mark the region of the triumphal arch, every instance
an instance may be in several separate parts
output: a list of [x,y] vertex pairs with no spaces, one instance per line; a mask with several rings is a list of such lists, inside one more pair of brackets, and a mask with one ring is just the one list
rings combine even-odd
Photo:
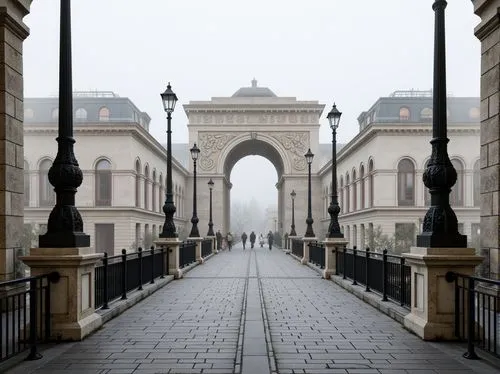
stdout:
[[[269,160],[276,167],[278,178],[276,185],[278,193],[278,230],[282,233],[289,231],[291,223],[291,204],[290,193],[294,189],[297,195],[295,201],[295,220],[298,235],[303,235],[307,213],[308,166],[304,156],[309,147],[316,155],[319,149],[319,120],[325,106],[317,101],[300,101],[293,97],[279,97],[266,87],[259,87],[255,78],[249,87],[242,87],[229,97],[214,97],[209,101],[191,101],[183,107],[188,118],[189,145],[196,143],[201,150],[197,164],[198,185],[203,186],[211,177],[215,184],[213,191],[213,221],[220,224],[220,229],[226,231],[230,229],[230,193],[232,185],[230,178],[232,168],[242,158],[251,155],[259,155]],[[312,195],[317,197],[320,192],[319,182],[315,176],[320,165],[312,161]],[[319,199],[313,199],[313,216],[319,217],[321,206]],[[198,209],[200,223],[208,218],[208,211],[202,207]],[[197,194],[200,200],[208,199],[208,194],[202,187]]]

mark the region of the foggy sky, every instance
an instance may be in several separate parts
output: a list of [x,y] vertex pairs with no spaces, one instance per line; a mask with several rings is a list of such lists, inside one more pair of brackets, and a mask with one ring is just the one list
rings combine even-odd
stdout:
[[[432,86],[434,12],[431,7],[434,0],[310,0],[306,1],[290,0],[175,0],[72,0],[73,46],[73,90],[109,90],[129,98],[152,117],[150,131],[160,142],[165,143],[165,117],[159,94],[165,90],[168,80],[179,98],[173,117],[173,142],[188,142],[187,119],[181,106],[191,100],[208,100],[214,96],[230,96],[240,87],[250,85],[250,80],[255,77],[259,85],[268,87],[279,96],[294,96],[301,100],[317,100],[327,106],[321,122],[320,137],[323,143],[331,142],[330,133],[325,116],[334,101],[343,113],[338,133],[339,142],[347,142],[358,132],[357,117],[381,96],[386,96],[395,90],[414,89],[429,90]],[[25,97],[43,97],[58,94],[59,0],[33,1],[30,14],[24,20],[32,31],[24,46]],[[479,21],[469,0],[449,0],[447,10],[447,89],[453,96],[479,96],[480,43],[472,33]],[[234,186],[232,199],[253,195],[275,203],[276,172],[269,162],[263,160],[246,164],[243,168],[236,165],[231,177]],[[248,166],[261,177],[260,182],[247,189]]]

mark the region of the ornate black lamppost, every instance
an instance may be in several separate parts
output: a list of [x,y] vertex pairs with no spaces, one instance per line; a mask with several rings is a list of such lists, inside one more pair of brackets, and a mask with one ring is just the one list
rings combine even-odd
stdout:
[[315,237],[315,234],[314,234],[312,225],[314,221],[313,222],[311,207],[311,166],[313,159],[314,155],[309,148],[308,151],[305,155],[306,160],[308,165],[308,215],[306,221],[307,227],[305,235],[305,237]]
[[293,189],[292,192],[290,194],[292,202],[292,220],[291,225],[290,236],[297,236],[297,234],[295,230],[295,226],[294,211],[294,202],[296,195],[295,191]]
[[332,132],[332,187],[331,202],[327,212],[330,214],[330,222],[328,230],[328,238],[342,238],[344,237],[340,230],[338,219],[338,216],[340,212],[340,208],[338,203],[337,184],[337,175],[336,152],[336,131],[339,125],[340,119],[342,113],[337,109],[335,103],[327,116]]
[[174,110],[177,99],[178,101],[176,94],[171,90],[171,86],[169,81],[166,91],[161,94],[161,96],[165,112],[167,113],[167,184],[166,199],[163,207],[163,211],[165,214],[165,220],[162,231],[159,236],[161,238],[175,238],[178,236],[173,218],[176,208],[173,201],[172,180],[172,157],[171,134],[171,115]]
[[417,247],[426,247],[458,248],[467,246],[467,237],[458,232],[457,218],[449,203],[449,194],[457,179],[457,174],[448,156],[447,147],[448,140],[447,135],[446,74],[445,45],[445,9],[447,4],[446,0],[436,0],[432,7],[435,12],[434,68],[433,107],[433,138],[430,142],[432,146],[432,153],[423,176],[423,181],[431,195],[431,205],[424,218],[422,234],[417,236]]
[[194,142],[194,146],[190,150],[193,161],[193,174],[194,172],[193,181],[193,214],[191,219],[192,227],[189,237],[194,237],[198,238],[200,236],[197,224],[198,224],[199,220],[197,216],[197,206],[196,191],[197,187],[196,180],[196,162],[199,156],[200,150]]
[[90,237],[83,232],[83,222],[80,214],[75,205],[75,194],[83,179],[83,175],[75,156],[73,146],[75,142],[73,134],[72,75],[71,37],[71,12],[69,0],[61,0],[60,21],[60,55],[59,78],[59,107],[58,130],[58,152],[48,174],[49,180],[54,187],[56,194],[56,203],[49,216],[46,235],[39,235],[39,247],[44,248],[54,247],[59,248],[90,247]]
[[214,183],[211,178],[208,183],[210,193],[209,202],[209,221],[208,225],[209,227],[208,231],[207,236],[215,236],[213,229],[212,210],[212,192],[214,184]]

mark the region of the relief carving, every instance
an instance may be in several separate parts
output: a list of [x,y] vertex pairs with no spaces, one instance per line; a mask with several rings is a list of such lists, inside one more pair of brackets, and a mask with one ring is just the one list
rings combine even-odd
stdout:
[[306,166],[306,162],[304,154],[308,151],[309,137],[307,132],[296,132],[294,133],[287,133],[283,134],[273,135],[273,137],[281,143],[291,157],[292,163],[295,170],[300,171],[305,170]]
[[212,170],[215,166],[215,160],[220,151],[225,147],[228,142],[236,136],[232,134],[201,134],[200,132],[198,139],[199,139],[200,155],[198,161],[201,169],[207,171]]

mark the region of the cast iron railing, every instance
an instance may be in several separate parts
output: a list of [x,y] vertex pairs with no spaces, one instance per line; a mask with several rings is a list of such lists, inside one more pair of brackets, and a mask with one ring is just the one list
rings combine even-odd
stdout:
[[212,239],[204,239],[202,242],[201,254],[202,258],[205,258],[209,256],[212,252],[212,248],[213,244],[212,243]]
[[49,274],[24,278],[8,281],[0,282],[0,363],[29,349],[28,360],[34,360],[43,357],[38,353],[37,344],[50,340],[51,332],[51,314],[50,291],[51,284],[59,281],[59,273],[55,272]]
[[326,268],[325,267],[325,248],[324,244],[316,242],[312,242],[308,244],[309,246],[309,258],[310,256],[309,262],[320,267],[322,269]]
[[303,257],[303,241],[300,239],[292,239],[292,254],[293,254],[298,257],[301,258]]
[[180,244],[179,251],[179,267],[182,268],[189,265],[194,262],[196,261],[196,242],[188,240],[186,240]]
[[405,264],[405,259],[401,256],[390,254],[384,249],[382,253],[370,251],[368,247],[365,251],[357,250],[355,246],[352,250],[344,247],[343,250],[335,251],[336,259],[336,275],[342,275],[344,279],[348,278],[353,281],[352,285],[363,284],[368,292],[372,290],[382,294],[382,300],[386,301],[389,299],[396,301],[403,307],[410,308],[411,294],[411,267]]
[[446,279],[450,282],[454,282],[455,288],[455,334],[457,338],[467,341],[467,351],[464,355],[465,358],[473,359],[478,358],[474,350],[475,346],[500,358],[500,338],[499,334],[500,314],[500,298],[499,294],[500,286],[500,280],[496,280],[459,274],[451,272],[447,272]]
[[127,253],[124,248],[121,255],[109,256],[105,253],[100,264],[96,265],[95,270],[95,308],[109,309],[109,302],[119,298],[123,300],[127,299],[127,293],[135,289],[142,290],[145,283],[153,283],[156,278],[163,278],[168,268],[168,260],[167,249],[162,248],[156,251],[152,245],[150,250],[144,251],[140,247],[137,252]]

